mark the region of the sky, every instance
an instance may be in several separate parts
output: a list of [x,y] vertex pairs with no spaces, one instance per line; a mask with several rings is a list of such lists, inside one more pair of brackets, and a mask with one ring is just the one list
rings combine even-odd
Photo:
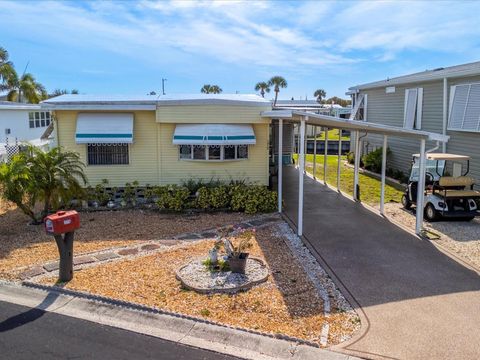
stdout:
[[315,89],[324,89],[328,96],[344,97],[349,86],[420,71],[480,60],[480,1],[213,1],[44,1],[0,1],[0,47],[6,48],[18,71],[22,73],[28,62],[28,70],[50,91],[56,88],[75,89],[87,94],[145,94],[151,91],[161,92],[162,78],[166,78],[165,93],[198,93],[204,84],[217,84],[227,93],[254,93],[255,84],[276,75],[284,76],[289,86],[281,90],[279,98],[312,99]]

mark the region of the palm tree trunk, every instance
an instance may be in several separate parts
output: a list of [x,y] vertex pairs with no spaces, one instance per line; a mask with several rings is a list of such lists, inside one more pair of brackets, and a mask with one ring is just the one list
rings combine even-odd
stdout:
[[278,92],[276,89],[275,92],[274,106],[276,106],[276,104],[278,96]]

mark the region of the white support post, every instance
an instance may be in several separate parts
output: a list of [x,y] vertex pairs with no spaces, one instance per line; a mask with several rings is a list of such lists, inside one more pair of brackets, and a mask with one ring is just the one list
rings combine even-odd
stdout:
[[339,138],[338,147],[339,145],[338,153],[337,172],[337,190],[340,191],[340,187],[341,181],[340,183],[341,169],[341,163],[342,145],[342,129],[338,129],[339,133]]
[[297,149],[296,147],[298,157],[297,160],[298,164],[300,164],[300,158],[299,154],[300,146],[300,127],[301,126],[297,125]]
[[354,200],[358,201],[358,190],[359,176],[360,156],[360,147],[359,132],[358,130],[354,132],[355,140],[355,151],[354,172],[354,185],[353,194]]
[[299,166],[299,178],[298,201],[298,217],[297,232],[298,236],[302,236],[303,232],[303,215],[304,181],[304,175],[305,163],[304,159],[305,145],[304,139],[305,137],[305,118],[301,120],[300,129],[300,148],[299,157],[300,161]]
[[282,211],[282,201],[283,171],[283,119],[279,119],[278,122],[279,131],[278,132],[278,136],[279,140],[278,145],[278,165],[277,184],[278,190],[277,188],[278,196],[278,212],[281,213]]
[[314,142],[313,159],[313,178],[316,179],[316,165],[317,147],[317,126],[315,125],[313,126],[314,130]]
[[304,173],[306,173],[306,166],[305,168],[307,152],[308,146],[307,148],[308,140],[308,133],[307,128],[308,130],[308,126],[306,123],[305,127],[304,138]]
[[[443,102],[442,123],[442,134],[445,135],[447,134],[447,122],[448,116],[447,112],[448,106],[448,82],[447,78],[443,78]],[[447,143],[443,141],[442,146],[442,152],[445,153],[447,152]]]
[[385,192],[386,169],[387,151],[387,143],[388,139],[387,135],[384,135],[383,138],[382,158],[381,179],[381,186],[380,207],[380,211],[381,215],[384,215]]
[[425,182],[426,159],[425,144],[425,139],[422,139],[420,145],[419,173],[418,182],[417,196],[416,211],[416,234],[421,236],[421,231],[423,226],[424,204]]
[[328,128],[325,128],[325,139],[324,143],[325,147],[324,152],[324,183],[326,186],[327,182],[327,172],[328,148]]

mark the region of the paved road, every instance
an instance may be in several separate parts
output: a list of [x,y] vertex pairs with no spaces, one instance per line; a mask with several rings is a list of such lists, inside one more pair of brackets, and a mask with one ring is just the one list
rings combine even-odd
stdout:
[[[304,234],[317,253],[351,293],[368,318],[369,328],[364,336],[346,347],[360,356],[373,357],[388,357],[404,359],[480,359],[480,278],[478,273],[468,269],[440,251],[429,242],[420,240],[386,220],[313,180],[306,177],[304,199]],[[298,172],[292,167],[287,167],[284,172],[284,190],[287,215],[293,222],[297,222],[298,182]]]
[[184,360],[188,359],[231,360],[238,358],[186,346],[152,337],[65,316],[0,301],[0,358],[4,360],[11,359],[91,359],[126,359],[130,360],[141,359]]

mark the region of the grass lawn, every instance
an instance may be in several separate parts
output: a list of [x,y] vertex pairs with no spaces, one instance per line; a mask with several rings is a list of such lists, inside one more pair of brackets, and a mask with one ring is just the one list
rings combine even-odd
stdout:
[[[331,140],[338,140],[339,138],[339,129],[333,129],[328,131],[328,139]],[[325,132],[323,131],[317,135],[317,141],[324,141],[325,139]],[[342,141],[350,141],[350,137],[348,136],[342,136]],[[313,139],[313,136],[308,136],[308,140]]]
[[[381,182],[377,179],[367,175],[360,173],[359,177],[360,193],[360,197],[362,201],[370,205],[379,205],[380,201],[380,188]],[[353,196],[354,170],[343,163],[347,158],[343,157],[341,159],[341,171],[340,190]],[[327,158],[327,183],[336,187],[337,183],[337,164],[338,157],[334,155],[329,155]],[[400,202],[403,192],[387,184],[385,188],[385,202],[393,201],[396,202]],[[324,155],[317,155],[316,164],[316,178],[322,181],[324,180],[324,173],[323,169],[324,159]],[[306,171],[311,174],[313,174],[313,154],[307,154],[306,159]],[[297,163],[298,155],[294,153],[294,158]]]

